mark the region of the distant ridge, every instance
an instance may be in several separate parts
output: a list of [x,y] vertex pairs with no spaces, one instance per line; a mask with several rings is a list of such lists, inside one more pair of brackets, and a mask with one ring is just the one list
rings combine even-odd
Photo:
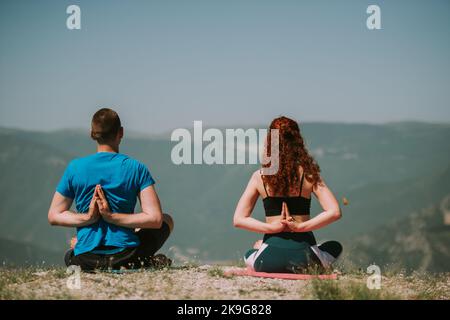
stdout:
[[[397,126],[404,127],[423,127],[450,128],[450,122],[442,122],[410,121],[407,120],[403,121],[390,121],[382,123],[358,122],[345,122],[317,121],[299,122],[301,130],[303,127],[320,126],[325,126],[334,127],[338,126],[361,127],[393,127]],[[13,133],[22,132],[46,134],[53,134],[57,133],[79,135],[89,135],[89,127],[78,127],[59,129],[44,130],[20,128],[16,127],[0,126],[0,133]],[[171,133],[178,128],[183,128],[191,130],[193,126],[193,122],[191,122],[182,127],[176,127],[156,133],[147,133],[142,131],[125,128],[125,137],[139,139],[166,140],[170,139]],[[267,128],[269,124],[242,124],[216,125],[205,122],[203,124],[205,129],[208,128],[216,128],[220,130],[239,128],[247,129],[250,128]]]
[[[409,123],[399,127],[389,125],[343,124],[317,124],[305,123],[302,128],[309,149],[321,166],[323,177],[340,201],[344,196],[350,203],[343,207],[343,219],[315,233],[318,240],[333,239],[351,242],[362,234],[367,234],[392,222],[394,218],[406,218],[418,210],[437,203],[450,188],[449,169],[450,127],[432,124],[418,125]],[[162,250],[173,257],[203,261],[229,260],[237,261],[259,236],[232,227],[232,216],[237,202],[253,171],[257,169],[258,165],[214,165],[210,166],[174,165],[169,157],[174,144],[166,139],[151,139],[127,135],[120,151],[145,163],[156,180],[156,186],[165,212],[172,213],[179,227]],[[2,197],[0,204],[0,238],[33,244],[50,251],[57,251],[62,256],[75,229],[57,228],[49,226],[47,219],[47,210],[56,186],[68,162],[72,159],[95,153],[95,144],[86,133],[77,129],[48,132],[26,131],[0,127],[0,193]],[[265,218],[260,200],[256,206],[254,216],[259,219]],[[315,199],[312,206],[313,215],[321,211]]]
[[63,265],[63,258],[59,252],[47,250],[35,245],[12,240],[4,239],[0,238],[0,263],[7,266],[42,265]]

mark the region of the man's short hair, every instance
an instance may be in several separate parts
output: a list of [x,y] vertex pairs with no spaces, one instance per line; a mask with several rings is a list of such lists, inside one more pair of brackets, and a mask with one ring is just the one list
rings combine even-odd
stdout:
[[120,119],[118,115],[114,110],[107,108],[102,108],[96,112],[93,116],[91,124],[91,135],[92,139],[96,140],[100,144],[107,144],[113,141],[116,137],[118,133],[121,128],[121,123]]

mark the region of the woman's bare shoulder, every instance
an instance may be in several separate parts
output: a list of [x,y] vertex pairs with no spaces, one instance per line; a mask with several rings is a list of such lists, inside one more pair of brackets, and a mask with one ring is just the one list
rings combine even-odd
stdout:
[[262,196],[264,188],[264,183],[260,169],[259,169],[255,171],[254,171],[251,177],[250,182],[257,190]]
[[262,178],[261,171],[260,169],[256,170],[252,173],[250,180],[251,181],[257,184],[260,182],[262,182]]

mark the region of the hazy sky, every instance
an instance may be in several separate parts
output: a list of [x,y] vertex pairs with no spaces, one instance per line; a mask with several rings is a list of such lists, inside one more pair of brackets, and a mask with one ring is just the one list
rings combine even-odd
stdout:
[[[41,1],[1,0],[0,5],[0,126],[40,129],[52,129],[88,126],[92,114],[99,106],[111,106],[117,110],[127,128],[154,133],[177,127],[191,127],[194,120],[203,120],[206,125],[267,124],[275,115],[286,114],[301,121],[374,122],[414,120],[450,122],[450,1],[363,1],[238,0],[130,1]],[[378,4],[381,8],[382,30],[369,31],[366,27],[366,9],[369,4]],[[77,3],[81,8],[81,30],[68,30],[66,26],[66,7]]]

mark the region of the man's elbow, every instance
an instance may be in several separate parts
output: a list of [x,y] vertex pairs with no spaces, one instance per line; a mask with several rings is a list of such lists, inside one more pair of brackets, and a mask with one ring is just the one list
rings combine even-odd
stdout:
[[155,217],[152,223],[154,228],[159,229],[162,227],[163,223],[163,219],[162,215],[159,215]]
[[235,218],[233,220],[233,226],[236,228],[240,228],[242,226],[241,219]]
[[48,214],[48,221],[51,226],[55,226],[57,225],[57,221],[54,215],[54,213],[53,215],[50,211]]
[[158,229],[162,228],[163,224],[163,219],[159,219],[156,221],[157,229]]

